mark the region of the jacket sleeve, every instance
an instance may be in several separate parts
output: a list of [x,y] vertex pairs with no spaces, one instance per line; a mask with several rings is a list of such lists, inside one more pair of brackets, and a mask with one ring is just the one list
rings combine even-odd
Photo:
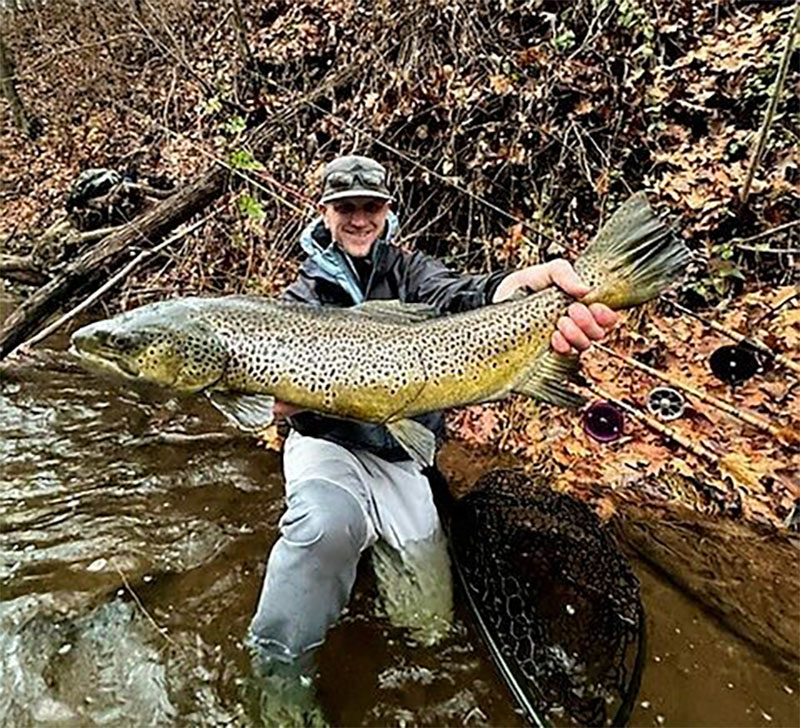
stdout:
[[407,253],[403,252],[403,275],[407,301],[413,303],[426,303],[434,306],[440,314],[455,313],[472,310],[491,303],[494,293],[502,280],[511,272],[501,271],[489,274],[472,275],[459,273],[448,268],[437,260],[420,252]]

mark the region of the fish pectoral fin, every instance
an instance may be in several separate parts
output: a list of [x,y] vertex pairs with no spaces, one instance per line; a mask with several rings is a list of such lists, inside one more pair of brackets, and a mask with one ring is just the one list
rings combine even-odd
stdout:
[[436,446],[436,439],[434,434],[431,430],[415,420],[408,418],[389,422],[386,425],[388,430],[413,459],[424,467],[433,466]]
[[567,385],[568,380],[580,369],[579,357],[575,356],[568,356],[549,350],[543,356],[537,357],[535,365],[529,375],[513,386],[512,391],[522,394],[553,405],[575,409],[582,407],[586,401],[584,397],[570,390]]
[[262,394],[244,394],[232,392],[213,391],[207,394],[209,401],[234,424],[242,430],[251,431],[258,431],[272,424],[274,418],[273,409],[275,401],[274,397]]
[[436,308],[427,304],[402,302],[396,299],[372,300],[363,302],[349,309],[352,312],[364,315],[372,319],[392,323],[404,324],[415,323],[438,317],[439,313]]

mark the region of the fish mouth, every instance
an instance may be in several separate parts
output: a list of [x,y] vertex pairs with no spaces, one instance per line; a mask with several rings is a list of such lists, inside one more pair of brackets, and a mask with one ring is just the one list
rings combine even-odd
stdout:
[[92,369],[97,369],[119,375],[127,379],[138,380],[140,376],[138,369],[130,364],[128,360],[112,351],[90,351],[86,349],[80,348],[73,343],[69,348],[68,353],[77,358]]

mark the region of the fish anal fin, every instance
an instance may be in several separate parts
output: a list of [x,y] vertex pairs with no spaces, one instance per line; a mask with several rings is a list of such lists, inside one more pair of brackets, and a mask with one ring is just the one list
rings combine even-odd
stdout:
[[436,446],[436,439],[434,434],[431,430],[415,420],[407,418],[389,422],[386,425],[388,430],[413,459],[424,467],[433,466]]
[[274,417],[273,409],[275,401],[274,397],[263,394],[246,394],[231,392],[214,391],[207,394],[210,402],[236,426],[244,431],[258,431],[272,424]]
[[566,383],[580,370],[579,357],[563,355],[549,349],[537,359],[530,372],[512,387],[512,391],[553,405],[575,409],[581,408],[585,404],[586,398],[570,390]]

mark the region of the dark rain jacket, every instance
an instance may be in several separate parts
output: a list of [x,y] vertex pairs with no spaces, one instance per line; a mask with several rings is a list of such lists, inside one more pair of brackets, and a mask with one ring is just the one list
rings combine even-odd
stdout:
[[[391,242],[397,230],[397,218],[390,212],[383,235],[376,241],[368,260],[351,258],[332,242],[330,234],[320,219],[315,220],[301,234],[301,247],[309,255],[302,265],[297,279],[282,295],[282,299],[324,306],[348,307],[370,300],[398,300],[409,303],[423,303],[435,307],[440,314],[468,311],[490,303],[494,293],[507,271],[485,275],[468,275],[454,272],[435,259],[420,252],[407,252]],[[339,419],[311,412],[301,412],[289,418],[290,425],[302,434],[329,440],[354,449],[365,449],[393,461],[408,459],[408,455],[384,426]],[[415,418],[434,432],[441,443],[444,427],[441,413],[433,412]]]

